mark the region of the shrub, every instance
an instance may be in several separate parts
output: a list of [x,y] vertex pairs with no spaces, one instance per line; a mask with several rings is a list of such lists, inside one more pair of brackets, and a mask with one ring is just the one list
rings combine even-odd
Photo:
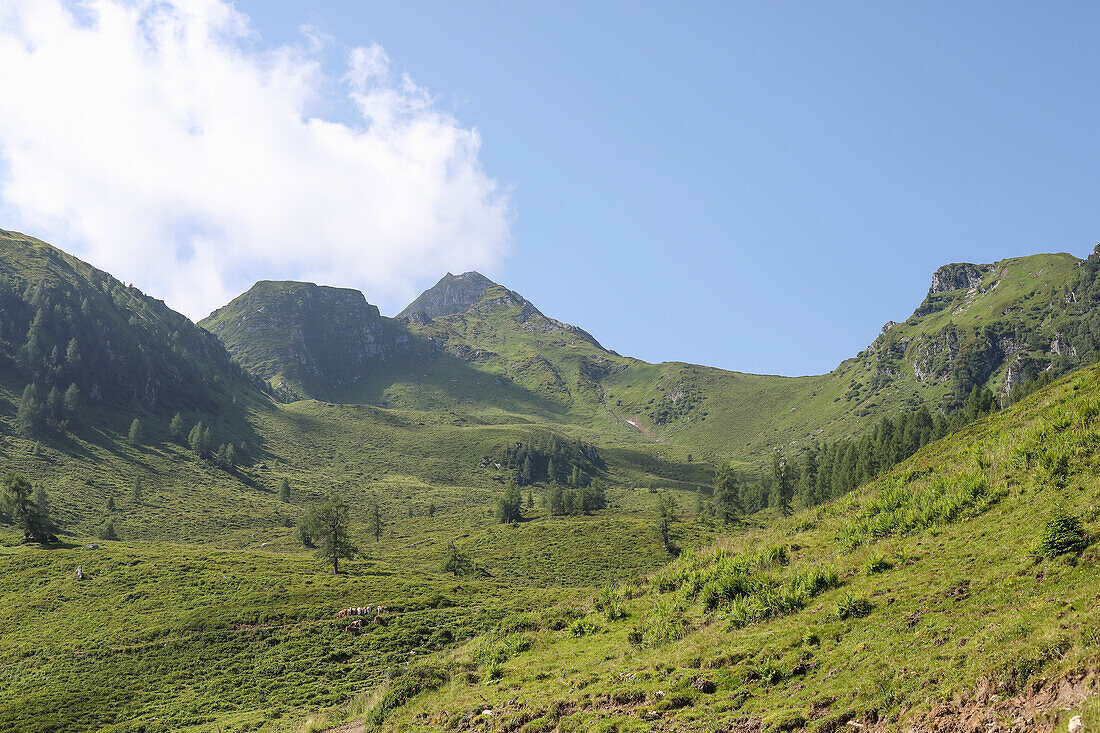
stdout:
[[854,597],[849,594],[845,594],[838,602],[837,607],[837,615],[842,621],[851,618],[861,618],[869,615],[872,609],[872,605],[868,599],[860,597]]
[[893,569],[893,564],[880,554],[869,559],[865,566],[865,571],[867,575],[871,575],[887,571]]
[[594,620],[587,618],[582,618],[574,621],[569,627],[570,634],[575,637],[581,637],[591,635],[602,630]]
[[1053,558],[1067,553],[1078,554],[1088,545],[1087,537],[1078,518],[1068,514],[1063,509],[1058,509],[1052,517],[1048,519],[1040,533],[1033,552],[1039,557],[1048,558]]
[[624,598],[624,594],[621,588],[608,585],[602,588],[600,592],[594,600],[594,606],[596,610],[604,614],[605,618],[609,621],[615,621],[626,617],[626,612],[623,604]]

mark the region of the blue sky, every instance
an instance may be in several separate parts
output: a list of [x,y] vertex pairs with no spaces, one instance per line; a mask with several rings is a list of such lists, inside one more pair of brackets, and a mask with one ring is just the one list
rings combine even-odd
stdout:
[[[547,314],[586,328],[611,349],[652,361],[682,360],[753,372],[801,374],[827,371],[874,340],[883,322],[904,319],[922,300],[935,267],[954,260],[983,262],[1047,250],[1086,256],[1099,239],[1100,85],[1094,45],[1100,34],[1100,6],[1091,3],[915,2],[584,3],[239,0],[235,7],[251,19],[245,47],[304,46],[303,25],[323,41],[316,53],[333,85],[346,76],[350,50],[379,44],[389,62],[378,67],[364,55],[353,89],[387,89],[378,68],[416,80],[395,109],[416,109],[424,89],[451,118],[436,125],[452,143],[443,158],[474,182],[442,196],[469,196],[471,216],[436,211],[446,243],[433,228],[407,243],[386,219],[371,231],[391,232],[380,267],[358,266],[348,222],[317,235],[305,251],[339,250],[326,270],[294,256],[302,236],[288,233],[277,258],[252,251],[230,260],[226,241],[279,238],[287,223],[265,229],[264,215],[287,197],[276,187],[262,209],[238,215],[252,201],[233,202],[233,212],[218,209],[222,194],[194,198],[219,181],[185,170],[199,182],[147,209],[188,221],[210,215],[205,236],[176,249],[185,253],[169,267],[106,244],[82,247],[80,234],[132,228],[131,219],[96,218],[150,189],[151,170],[139,169],[87,217],[83,229],[34,228],[192,314],[252,278],[291,277],[357,285],[390,316],[445,272],[475,267],[528,297]],[[56,176],[46,186],[18,179],[6,189],[3,210],[26,228],[69,212],[48,209],[57,195]],[[266,137],[306,141],[327,158],[311,180],[341,179],[343,149],[291,127]],[[255,121],[204,117],[205,100],[180,86],[191,137]],[[29,118],[16,127],[0,109],[0,152],[28,150],[43,122]],[[246,79],[224,93],[243,109],[279,107]],[[356,127],[357,107],[340,94],[323,95],[325,117]],[[101,188],[104,163],[64,160],[59,171],[94,170],[73,201]],[[420,267],[404,271],[405,289],[389,287],[402,247],[415,247]],[[216,281],[216,268],[233,268],[241,280],[209,287],[186,308],[196,284]],[[340,189],[333,187],[316,204],[338,219]],[[212,82],[240,67],[214,55]],[[156,279],[179,265],[187,286]],[[140,100],[147,116],[166,105],[160,100]],[[369,146],[372,140],[351,140],[348,157]],[[228,177],[255,162],[225,163]],[[45,138],[40,150],[53,151],[64,139]],[[276,169],[243,181],[262,186]],[[49,167],[13,162],[7,172]],[[126,45],[102,33],[104,49]],[[358,267],[361,278],[335,282]],[[389,175],[367,160],[370,175]],[[490,230],[488,247],[472,241]],[[150,151],[167,147],[150,137]],[[151,226],[145,240],[164,235]],[[31,72],[48,66],[30,59]],[[100,82],[82,81],[76,93]]]
[[1100,35],[1100,6],[1088,3],[775,3],[318,2],[307,15],[296,2],[238,2],[267,39],[290,39],[308,21],[348,46],[377,41],[393,60],[483,135],[482,160],[488,174],[513,188],[512,253],[490,273],[553,315],[587,328],[611,348],[650,360],[686,360],[746,371],[793,374],[827,371],[871,341],[886,320],[906,318],[923,297],[933,270],[944,262],[992,260],[1041,251],[1066,251],[1085,257],[1100,238],[1100,86],[1094,42]]

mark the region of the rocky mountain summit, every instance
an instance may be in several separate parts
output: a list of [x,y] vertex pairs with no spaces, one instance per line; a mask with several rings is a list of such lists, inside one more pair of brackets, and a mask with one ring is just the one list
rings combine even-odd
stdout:
[[397,345],[407,338],[404,329],[381,316],[377,307],[368,303],[358,290],[321,286],[308,282],[260,281],[245,293],[201,321],[200,325],[217,335],[237,360],[251,372],[268,382],[273,389],[289,397],[325,396],[331,389],[360,380],[374,363],[391,355]]
[[485,291],[497,284],[475,271],[470,271],[456,276],[449,272],[432,287],[425,291],[397,315],[398,319],[416,318],[421,321],[433,319],[466,311],[479,302]]

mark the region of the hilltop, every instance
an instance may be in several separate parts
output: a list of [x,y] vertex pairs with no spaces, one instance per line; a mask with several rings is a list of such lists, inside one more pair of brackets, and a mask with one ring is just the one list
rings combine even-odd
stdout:
[[323,398],[334,390],[363,378],[376,362],[387,359],[406,336],[389,320],[381,317],[377,307],[369,304],[359,291],[298,282],[261,281],[225,306],[217,310],[198,324],[218,337],[236,360],[282,395],[299,398],[310,396]]
[[[948,412],[961,406],[974,388],[987,389],[1002,400],[1027,379],[1044,373],[1063,374],[1096,359],[1093,331],[1095,263],[1065,254],[1043,254],[979,265],[964,263],[946,265],[933,273],[927,297],[903,323],[888,322],[867,349],[823,375],[792,377],[746,374],[679,362],[651,364],[607,350],[585,330],[547,317],[529,300],[475,272],[447,276],[404,309],[395,321],[380,320],[398,330],[397,344],[367,365],[345,360],[341,368],[348,377],[311,395],[339,402],[529,418],[567,430],[595,430],[617,442],[633,438],[685,447],[711,461],[759,459],[781,445],[798,451],[812,442],[857,436],[883,418],[922,407]],[[249,371],[262,377],[295,369],[300,356],[287,350],[275,366],[266,346],[271,341],[263,331],[231,332],[231,348]],[[320,337],[307,360],[344,351],[339,340]],[[243,323],[242,306],[260,307],[260,301],[238,299],[229,310]],[[283,334],[293,334],[299,320],[284,319]],[[216,322],[204,323],[225,334],[221,314]]]

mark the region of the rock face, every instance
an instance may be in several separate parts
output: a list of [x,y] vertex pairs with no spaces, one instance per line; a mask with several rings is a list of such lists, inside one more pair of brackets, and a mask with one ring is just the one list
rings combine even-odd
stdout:
[[251,372],[263,378],[273,387],[292,397],[325,397],[332,389],[361,380],[376,361],[388,357],[403,338],[404,330],[381,316],[377,307],[368,303],[360,291],[322,286],[304,282],[262,281],[199,324],[217,335],[240,363]]
[[396,317],[400,319],[407,319],[415,317],[419,320],[432,319],[464,312],[479,302],[486,290],[496,284],[476,271],[472,271],[455,276],[449,272],[431,288],[422,293]]
[[992,269],[992,265],[977,265],[969,263],[955,263],[942,266],[933,274],[930,292],[935,293],[948,292],[958,290],[966,290],[977,286],[981,283],[983,276]]

